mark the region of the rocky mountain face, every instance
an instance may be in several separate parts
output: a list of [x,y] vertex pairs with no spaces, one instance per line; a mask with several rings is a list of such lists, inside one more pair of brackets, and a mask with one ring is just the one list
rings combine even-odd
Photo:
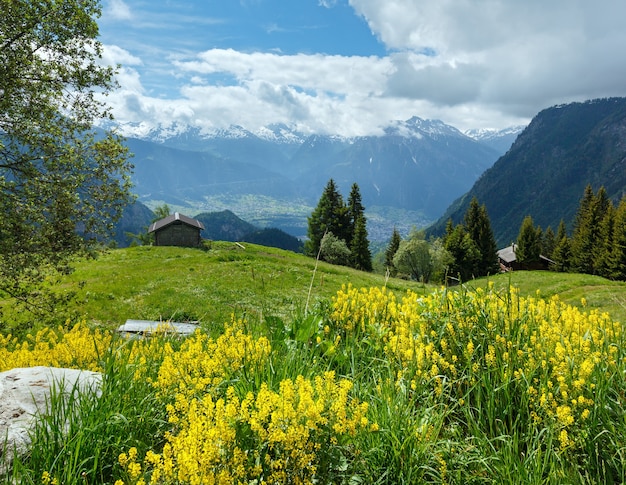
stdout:
[[304,135],[284,125],[273,125],[254,133],[239,127],[208,133],[185,129],[144,132],[141,138],[128,138],[127,143],[133,155],[135,191],[141,201],[149,205],[164,202],[184,212],[195,213],[227,209],[253,224],[283,228],[297,237],[306,234],[306,218],[317,202],[328,180],[333,177],[344,197],[348,196],[352,182],[359,184],[368,219],[368,227],[372,240],[388,239],[394,225],[406,229],[434,221],[458,197],[467,191],[483,172],[493,165],[502,152],[440,121],[416,118],[391,123],[382,135],[350,138],[327,135]]
[[540,225],[544,230],[550,225],[555,232],[561,220],[571,225],[586,185],[591,184],[595,192],[601,186],[605,187],[610,198],[617,203],[626,193],[626,98],[609,98],[557,106],[541,111],[518,137],[507,153],[503,156],[477,180],[470,190],[452,204],[430,230],[431,234],[443,234],[448,218],[456,223],[462,220],[471,199],[475,196],[481,204],[485,204],[490,218],[495,237],[500,245],[507,245],[516,239],[523,219],[527,215],[531,215],[536,225]]

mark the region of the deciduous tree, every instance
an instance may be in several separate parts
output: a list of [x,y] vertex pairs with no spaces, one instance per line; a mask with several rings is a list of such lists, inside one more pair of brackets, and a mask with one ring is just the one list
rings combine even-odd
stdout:
[[109,231],[129,200],[128,155],[121,139],[110,132],[97,132],[92,128],[97,121],[111,118],[107,108],[99,99],[115,87],[113,68],[101,65],[102,45],[97,41],[100,7],[97,0],[0,0],[0,37],[0,301],[10,298],[30,310],[40,310],[45,314],[53,311],[64,296],[44,289],[53,287],[49,283],[60,274],[71,271],[70,258],[89,247],[100,235]]

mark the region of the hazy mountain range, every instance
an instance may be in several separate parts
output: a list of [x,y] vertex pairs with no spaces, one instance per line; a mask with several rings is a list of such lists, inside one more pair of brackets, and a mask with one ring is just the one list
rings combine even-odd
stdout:
[[229,210],[255,226],[280,228],[300,238],[306,234],[307,217],[316,204],[328,180],[333,177],[345,198],[353,182],[359,185],[368,218],[368,230],[372,241],[387,240],[394,226],[406,233],[412,226],[421,227],[439,218],[453,201],[470,189],[474,183],[510,146],[523,127],[517,127],[501,131],[473,131],[464,133],[440,121],[415,118],[390,123],[381,135],[349,138],[329,135],[304,135],[284,125],[273,125],[253,133],[237,126],[207,134],[180,125],[158,130],[144,131],[142,126],[120,126],[133,155],[135,192],[139,201],[151,207],[166,203],[173,209],[192,216],[199,213]]

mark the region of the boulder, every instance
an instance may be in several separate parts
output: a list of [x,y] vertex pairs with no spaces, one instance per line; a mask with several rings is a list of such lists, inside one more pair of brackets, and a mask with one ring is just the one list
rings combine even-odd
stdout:
[[38,366],[40,367],[18,368],[0,373],[0,462],[7,467],[16,455],[24,454],[30,447],[30,432],[34,426],[37,413],[46,413],[50,400],[51,393],[53,388],[56,396],[67,395],[74,389],[80,392],[74,397],[79,399],[81,393],[91,389],[99,394],[102,378],[101,373],[73,369]]

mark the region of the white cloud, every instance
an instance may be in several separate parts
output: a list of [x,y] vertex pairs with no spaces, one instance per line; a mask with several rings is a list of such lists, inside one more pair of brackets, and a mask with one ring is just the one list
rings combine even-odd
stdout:
[[126,50],[115,45],[103,45],[103,50],[102,59],[104,64],[111,65],[121,64],[125,66],[135,66],[144,64],[139,57],[133,55]]
[[133,16],[129,7],[123,0],[110,0],[106,9],[105,8],[105,13],[114,19],[119,20],[129,20],[133,18]]
[[626,73],[626,33],[620,20],[626,17],[626,3],[620,0],[607,0],[598,3],[576,0],[510,2],[506,0],[440,0],[434,3],[415,0],[350,0],[350,4],[366,19],[371,29],[389,48],[412,53],[392,56],[397,72],[389,79],[387,95],[426,100],[438,106],[453,105],[473,105],[502,109],[509,116],[527,117],[552,104],[602,96],[626,95],[626,87],[622,82]]
[[[142,120],[144,125],[189,122],[203,129],[238,124],[253,130],[273,122],[293,123],[303,130],[348,134],[372,133],[391,120],[417,116],[440,119],[460,129],[509,126],[526,122],[538,111],[554,104],[607,96],[626,96],[626,30],[621,26],[626,15],[626,3],[621,0],[586,1],[580,0],[525,1],[495,0],[349,0],[354,11],[366,20],[371,30],[389,50],[389,55],[378,57],[307,54],[284,55],[274,52],[243,52],[228,48],[199,50],[193,38],[169,52],[140,45],[134,49],[141,57],[117,46],[105,46],[105,59],[125,65],[118,76],[122,89],[109,98],[117,118],[122,121]],[[108,15],[133,15],[121,0],[110,1]],[[318,0],[318,6],[333,7],[334,0]]]

